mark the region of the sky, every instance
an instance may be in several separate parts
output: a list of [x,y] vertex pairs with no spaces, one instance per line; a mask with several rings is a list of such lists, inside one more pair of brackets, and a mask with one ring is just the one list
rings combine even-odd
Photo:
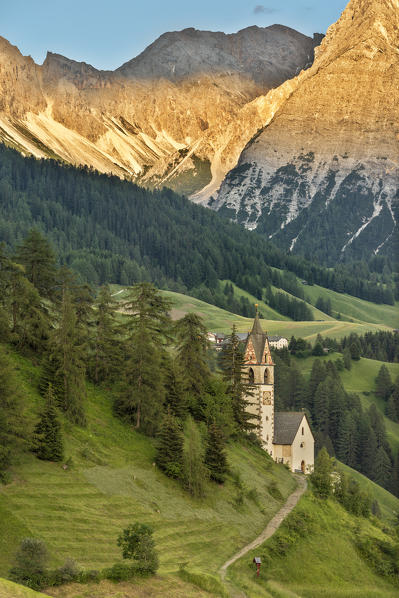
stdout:
[[329,25],[336,21],[347,4],[347,0],[276,0],[252,2],[247,0],[53,0],[3,0],[1,10],[0,35],[18,47],[23,55],[31,55],[38,64],[42,63],[48,50],[78,61],[84,61],[100,69],[112,70],[137,55],[164,32],[183,29],[189,27],[231,33],[252,25],[263,27],[278,23],[291,27],[309,36],[316,32],[324,33]]

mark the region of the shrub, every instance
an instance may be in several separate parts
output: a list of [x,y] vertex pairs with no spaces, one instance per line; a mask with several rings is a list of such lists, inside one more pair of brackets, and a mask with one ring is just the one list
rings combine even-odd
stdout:
[[83,584],[92,583],[99,583],[101,580],[102,576],[100,571],[96,570],[92,569],[94,570],[86,570],[88,571],[81,570],[78,577],[78,582]]
[[80,578],[80,570],[76,563],[73,559],[67,559],[62,566],[55,570],[53,578],[54,585],[60,585],[71,582],[76,581]]
[[276,500],[278,501],[282,500],[283,497],[279,489],[275,480],[272,480],[268,487],[268,491],[271,496]]
[[10,579],[17,582],[37,590],[48,584],[49,578],[47,567],[49,556],[45,543],[41,540],[34,538],[24,538],[15,556],[15,565],[10,571]]
[[126,528],[118,538],[117,543],[122,549],[122,555],[124,559],[131,559],[133,563],[130,568],[139,573],[155,573],[159,565],[158,556],[155,548],[155,544],[153,538],[153,529],[149,526],[144,524],[136,523]]
[[130,565],[123,563],[115,563],[111,568],[104,570],[104,578],[117,582],[123,581],[127,581],[133,578],[136,573],[135,569]]

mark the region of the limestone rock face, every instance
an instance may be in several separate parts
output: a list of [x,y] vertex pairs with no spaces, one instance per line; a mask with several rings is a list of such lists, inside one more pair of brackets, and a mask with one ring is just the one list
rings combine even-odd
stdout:
[[313,66],[282,86],[291,88],[269,122],[251,141],[241,154],[238,164],[226,177],[212,206],[229,214],[251,228],[256,228],[292,250],[332,263],[344,255],[359,257],[390,250],[398,215],[399,177],[399,0],[351,0],[338,22],[330,27],[321,45],[316,50]]
[[76,62],[49,52],[42,66],[36,65],[30,57],[25,57],[5,40],[0,37],[0,138],[25,153],[91,166],[103,172],[113,173],[147,185],[168,185],[189,195],[198,192],[197,199],[207,198],[220,184],[228,170],[235,166],[244,146],[275,109],[263,96],[313,63],[315,41],[291,29],[278,25],[267,28],[250,27],[232,35],[190,29],[164,34],[140,55],[113,72],[100,71],[87,64]]

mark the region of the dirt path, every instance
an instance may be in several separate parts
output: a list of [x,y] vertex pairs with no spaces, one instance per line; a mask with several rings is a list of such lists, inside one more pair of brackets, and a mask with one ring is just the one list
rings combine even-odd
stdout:
[[[286,517],[294,508],[307,487],[307,481],[305,475],[295,475],[298,483],[297,489],[290,495],[285,503],[268,524],[261,534],[257,538],[247,545],[222,565],[219,571],[220,577],[224,581],[228,567],[251,550],[257,547],[273,535]],[[230,587],[229,583],[229,588],[232,592],[232,597],[245,597],[245,594],[236,588]]]

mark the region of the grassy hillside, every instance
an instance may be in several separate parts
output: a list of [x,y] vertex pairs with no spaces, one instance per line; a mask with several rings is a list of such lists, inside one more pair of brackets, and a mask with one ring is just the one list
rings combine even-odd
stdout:
[[0,598],[48,598],[48,595],[34,591],[29,588],[14,583],[8,580],[0,578]]
[[317,285],[310,286],[306,285],[302,285],[306,296],[315,304],[319,296],[326,300],[330,298],[333,312],[341,313],[343,317],[359,323],[366,322],[387,326],[393,328],[399,328],[399,303],[393,306],[372,303],[349,295],[338,293],[329,289],[326,289]]
[[[398,596],[398,588],[376,574],[369,563],[362,558],[357,547],[360,537],[374,537],[390,543],[390,537],[382,531],[381,526],[377,523],[350,515],[335,501],[321,502],[308,493],[301,500],[297,507],[274,536],[270,540],[235,563],[229,570],[230,578],[244,590],[248,598],[391,598]],[[261,576],[256,578],[252,558],[259,555],[262,559]]]
[[[88,428],[83,430],[65,422],[66,458],[73,460],[66,470],[59,464],[39,461],[30,454],[21,455],[19,464],[13,469],[13,482],[0,490],[0,574],[6,575],[19,541],[26,536],[38,537],[46,542],[53,557],[53,565],[61,564],[69,556],[86,568],[102,568],[120,560],[120,551],[116,545],[116,537],[126,525],[139,520],[153,525],[161,564],[160,573],[176,571],[182,562],[189,562],[190,566],[204,572],[214,572],[229,555],[256,535],[279,508],[282,501],[272,497],[268,490],[275,483],[284,498],[294,489],[295,482],[286,469],[273,463],[263,451],[234,444],[229,447],[228,457],[232,470],[239,472],[247,490],[252,490],[252,499],[246,496],[242,507],[236,505],[237,489],[232,479],[222,487],[209,483],[207,498],[202,501],[194,500],[175,482],[167,478],[154,466],[154,442],[130,429],[112,416],[111,398],[108,394],[88,387]],[[28,415],[33,421],[41,400],[35,389],[39,371],[30,362],[15,355],[14,360],[18,370],[20,386],[30,405]]]
[[[353,332],[363,334],[370,330],[388,329],[385,325],[350,322],[332,319],[325,315],[325,321],[298,322],[290,321],[279,314],[280,320],[275,319],[277,312],[267,307],[264,303],[259,301],[254,297],[236,287],[236,293],[245,295],[253,304],[258,303],[262,313],[268,313],[272,319],[262,319],[262,326],[272,335],[280,335],[289,338],[293,335],[314,342],[318,333],[339,339]],[[192,310],[201,316],[210,331],[229,333],[235,322],[238,332],[247,332],[252,328],[253,319],[242,317],[192,297],[171,291],[161,291],[164,295],[173,301],[173,307],[171,313],[173,319],[179,319]],[[115,293],[115,299],[123,300],[125,293],[124,286],[112,285],[113,293]]]
[[346,473],[357,481],[362,489],[375,499],[378,501],[381,511],[381,518],[391,524],[395,515],[395,514],[399,512],[399,499],[389,492],[360,473],[338,461],[338,469]]
[[[375,395],[375,379],[383,362],[362,358],[358,361],[352,361],[352,366],[351,370],[345,370],[340,373],[342,381],[347,392],[358,393],[364,408],[368,408],[371,403],[375,403],[377,407],[383,415],[389,441],[393,450],[397,451],[399,448],[399,424],[394,422],[385,416],[385,403]],[[310,373],[314,360],[319,358],[312,356],[304,359],[294,359],[297,366],[307,377]],[[384,363],[390,372],[393,381],[399,374],[399,363]],[[326,360],[341,357],[340,353],[334,353],[321,359]]]

